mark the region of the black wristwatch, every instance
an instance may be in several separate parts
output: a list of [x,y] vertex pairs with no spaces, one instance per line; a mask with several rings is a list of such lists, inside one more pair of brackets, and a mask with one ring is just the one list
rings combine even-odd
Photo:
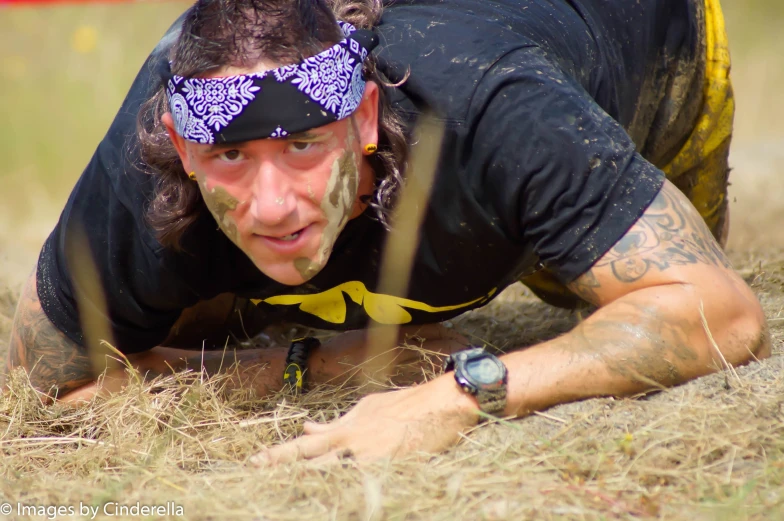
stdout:
[[288,386],[290,390],[296,393],[304,390],[304,378],[307,367],[307,361],[309,356],[312,351],[320,346],[320,341],[313,337],[297,338],[291,342],[286,359],[286,365],[283,376],[284,384]]
[[476,397],[481,411],[494,416],[501,416],[506,406],[507,384],[507,370],[504,364],[496,357],[480,347],[475,347],[452,354],[448,357],[444,366],[445,371],[454,370],[454,376],[456,381],[464,391]]

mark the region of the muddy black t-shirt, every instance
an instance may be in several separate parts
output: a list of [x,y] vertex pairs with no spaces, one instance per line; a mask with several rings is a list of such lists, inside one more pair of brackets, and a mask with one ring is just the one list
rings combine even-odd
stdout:
[[144,220],[154,180],[141,169],[134,129],[140,104],[156,90],[155,64],[164,58],[177,29],[167,34],[144,65],[112,125],[74,189],[58,223],[43,248],[38,265],[38,291],[42,306],[51,321],[77,343],[83,343],[72,278],[65,252],[77,227],[84,227],[100,275],[118,348],[127,353],[146,350],[161,342],[184,308],[227,291],[250,299],[271,317],[323,329],[355,329],[374,323],[426,323],[444,320],[487,303],[510,283],[544,265],[565,283],[582,274],[630,228],[660,189],[664,175],[638,153],[644,147],[645,132],[632,139],[628,131],[656,118],[656,105],[640,102],[647,84],[666,82],[674,57],[698,53],[694,10],[689,0],[654,0],[636,3],[625,0],[500,0],[398,1],[386,11],[378,29],[381,43],[376,51],[381,69],[392,82],[411,72],[400,88],[389,89],[390,100],[410,126],[425,106],[434,111],[447,126],[434,188],[426,213],[408,295],[383,295],[376,292],[381,252],[387,232],[367,213],[347,223],[325,268],[302,286],[285,286],[267,278],[225,237],[207,211],[184,235],[182,253],[161,247]]

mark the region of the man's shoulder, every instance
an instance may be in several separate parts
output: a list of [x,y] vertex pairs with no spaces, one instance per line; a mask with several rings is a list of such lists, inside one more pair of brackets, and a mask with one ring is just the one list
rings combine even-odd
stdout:
[[455,119],[464,118],[473,93],[484,75],[505,56],[519,48],[539,47],[550,61],[576,80],[598,101],[620,96],[633,105],[638,81],[667,46],[689,46],[693,39],[695,5],[703,0],[655,0],[634,3],[623,0],[553,0],[546,2],[535,0],[409,0],[394,2],[388,6],[377,29],[382,40],[377,53],[382,71],[395,83],[408,78],[399,89],[392,91],[394,101],[405,95],[409,105],[428,105],[449,113]]
[[584,20],[566,0],[543,2],[532,0],[504,0],[498,1],[452,0],[448,2],[417,1],[395,3],[386,10],[377,29],[381,42],[378,53],[380,70],[393,82],[402,82],[400,87],[391,91],[391,100],[404,110],[414,111],[424,105],[434,109],[450,123],[461,124],[469,118],[468,112],[472,98],[484,76],[504,57],[520,49],[542,47],[553,62],[589,62],[591,58],[584,50],[592,48],[590,42],[591,35]]

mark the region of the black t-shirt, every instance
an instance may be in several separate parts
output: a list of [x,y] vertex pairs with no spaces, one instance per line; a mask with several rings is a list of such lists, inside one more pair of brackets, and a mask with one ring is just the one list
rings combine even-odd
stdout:
[[498,0],[398,1],[386,10],[378,30],[381,42],[376,52],[380,69],[392,82],[411,72],[401,87],[388,90],[393,105],[410,125],[425,106],[435,111],[447,126],[435,184],[425,219],[408,294],[394,297],[375,293],[385,230],[368,212],[347,223],[325,268],[309,282],[292,288],[270,280],[221,232],[207,211],[183,236],[183,253],[161,247],[144,219],[152,195],[154,179],[140,168],[135,132],[137,110],[158,86],[154,65],[164,58],[177,29],[169,31],[144,65],[117,116],[72,193],[58,223],[43,247],[38,266],[38,293],[49,319],[78,344],[83,340],[65,250],[77,226],[84,226],[106,295],[117,348],[125,352],[143,351],[161,342],[184,308],[227,291],[251,299],[273,318],[325,329],[355,329],[373,323],[426,323],[444,320],[487,303],[510,283],[544,265],[565,283],[582,274],[630,228],[660,189],[664,175],[641,156],[645,135],[638,136],[637,146],[626,130],[656,118],[657,106],[640,102],[647,84],[666,82],[672,72],[672,57],[698,54],[694,9],[690,0],[654,0],[638,3],[625,0]]

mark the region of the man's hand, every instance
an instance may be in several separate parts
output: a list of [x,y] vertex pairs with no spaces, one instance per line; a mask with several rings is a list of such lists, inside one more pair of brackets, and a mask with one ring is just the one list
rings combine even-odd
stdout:
[[305,423],[303,436],[281,445],[264,451],[253,457],[250,461],[259,466],[311,459],[315,463],[333,463],[345,458],[363,461],[400,457],[417,452],[436,453],[445,450],[459,441],[460,434],[475,425],[479,419],[476,401],[459,389],[451,373],[442,376],[425,384],[396,391],[369,395],[361,400],[351,411],[339,419],[327,424]]
[[[334,462],[347,457],[360,461],[399,457],[416,452],[434,453],[444,450],[457,442],[460,434],[477,423],[477,401],[460,390],[451,372],[425,384],[395,391],[368,395],[343,417],[327,424],[305,423],[302,437],[258,454],[251,461],[258,466],[306,459],[321,462]],[[340,335],[314,352],[309,363],[312,383],[336,383],[350,375],[361,376],[360,381],[392,380],[400,386],[421,380],[431,363],[412,350],[398,349],[391,353],[376,353],[373,357],[384,359],[383,363],[364,366],[369,354],[364,330]],[[435,324],[400,328],[399,344],[406,344],[419,339],[424,350],[433,354],[447,355],[467,347],[468,341],[457,333]]]

